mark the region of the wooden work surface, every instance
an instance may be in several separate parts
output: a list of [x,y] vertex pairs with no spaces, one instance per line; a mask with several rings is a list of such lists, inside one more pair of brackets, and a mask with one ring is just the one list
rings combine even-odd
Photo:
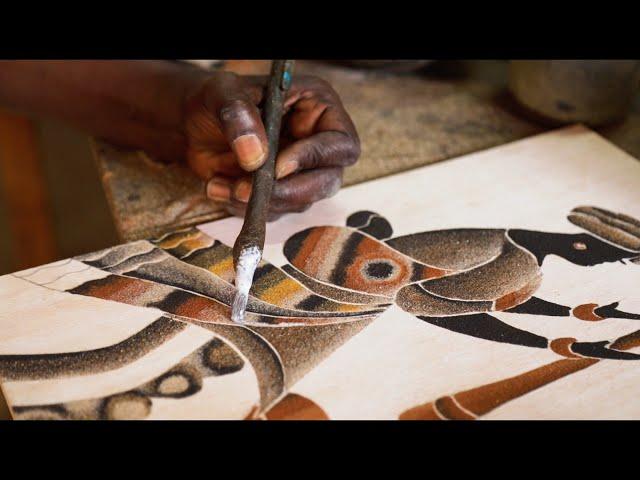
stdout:
[[[361,160],[345,172],[345,185],[350,185],[444,160],[539,133],[548,129],[525,118],[517,112],[505,91],[506,62],[478,62],[484,66],[461,75],[421,74],[394,74],[353,69],[320,62],[299,61],[296,67],[297,74],[313,74],[328,80],[340,95],[358,130],[362,145]],[[143,153],[120,149],[96,140],[93,147],[117,231],[122,239],[129,241],[160,234],[170,230],[227,216],[220,206],[204,197],[204,184],[184,166],[167,166],[156,164]],[[632,113],[624,124],[598,131],[603,135],[633,155],[640,156],[640,139],[633,135],[640,125],[640,114]],[[269,65],[268,61],[228,61],[224,68],[241,73],[267,73]]]

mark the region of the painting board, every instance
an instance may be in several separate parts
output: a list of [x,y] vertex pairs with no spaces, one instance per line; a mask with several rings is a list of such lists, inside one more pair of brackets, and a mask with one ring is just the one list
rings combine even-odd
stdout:
[[233,277],[229,251],[242,222],[232,218],[0,277],[0,383],[15,418],[117,419],[122,418],[171,419],[444,419],[599,419],[640,417],[640,333],[640,264],[640,163],[587,128],[574,126],[342,190],[304,213],[286,216],[269,226],[263,264],[256,279],[246,325],[233,325],[228,316]]

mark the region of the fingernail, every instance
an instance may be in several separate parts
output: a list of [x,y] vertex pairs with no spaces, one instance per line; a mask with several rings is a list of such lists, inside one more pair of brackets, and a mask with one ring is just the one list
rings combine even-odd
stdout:
[[223,180],[216,179],[214,178],[209,181],[207,185],[207,196],[212,199],[217,201],[226,202],[230,201],[231,195],[231,187],[229,183]]
[[289,175],[296,171],[298,168],[298,162],[294,160],[288,160],[281,163],[276,166],[276,179],[280,179]]
[[235,186],[234,196],[236,200],[246,203],[248,202],[250,197],[251,191],[251,184],[245,181],[241,181]]
[[234,140],[232,146],[233,150],[241,164],[242,167],[250,171],[251,171],[259,167],[265,156],[265,152],[259,138],[254,134],[247,134],[241,136]]

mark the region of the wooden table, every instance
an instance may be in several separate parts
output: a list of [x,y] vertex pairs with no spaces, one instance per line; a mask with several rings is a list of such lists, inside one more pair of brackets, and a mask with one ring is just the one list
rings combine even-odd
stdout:
[[[328,80],[338,92],[356,124],[362,143],[362,155],[360,161],[345,172],[345,185],[351,185],[484,149],[538,133],[550,129],[525,118],[516,108],[505,90],[507,62],[470,62],[464,75],[438,72],[426,74],[394,74],[353,69],[321,62],[299,61],[296,67],[296,74],[313,74]],[[221,206],[207,199],[204,194],[204,184],[185,167],[158,165],[141,152],[120,149],[100,141],[94,141],[94,151],[102,176],[102,180],[118,233],[126,241],[162,234],[166,231],[212,220],[226,216]],[[636,157],[640,155],[640,136],[633,134],[640,131],[640,109],[636,108],[623,124],[601,129],[600,133]],[[228,61],[223,68],[240,73],[267,73],[269,66],[268,61]]]

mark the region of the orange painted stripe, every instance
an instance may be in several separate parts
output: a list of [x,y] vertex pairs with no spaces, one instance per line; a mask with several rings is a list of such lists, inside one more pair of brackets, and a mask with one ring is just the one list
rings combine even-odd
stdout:
[[[293,260],[293,265],[297,267],[304,272],[312,276],[317,273],[319,262],[309,262],[309,260],[323,257],[337,235],[337,231],[331,227],[316,227],[310,232],[302,243],[300,250]],[[312,263],[316,264],[314,269]]]

